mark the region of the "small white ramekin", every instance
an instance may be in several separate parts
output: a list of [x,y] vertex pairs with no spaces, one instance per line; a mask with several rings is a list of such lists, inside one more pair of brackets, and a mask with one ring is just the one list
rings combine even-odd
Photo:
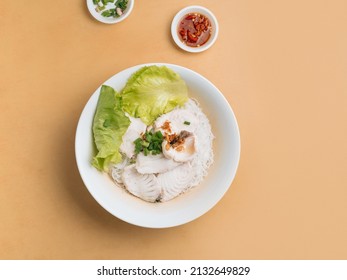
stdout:
[[[206,8],[201,6],[188,6],[177,13],[173,19],[171,26],[171,34],[173,39],[177,46],[184,50],[188,52],[196,53],[204,51],[210,48],[215,42],[218,36],[219,29],[218,22],[216,18],[212,12]],[[178,29],[179,23],[182,18],[189,13],[197,13],[201,14],[205,16],[210,20],[212,29],[211,36],[207,42],[201,46],[197,47],[191,47],[186,45],[180,38],[178,34]]]
[[129,0],[128,3],[127,7],[123,12],[123,13],[120,17],[116,18],[110,17],[111,18],[105,17],[103,17],[100,12],[99,14],[95,9],[95,5],[93,4],[93,0],[86,0],[88,9],[91,15],[97,20],[103,23],[108,24],[113,24],[118,23],[124,20],[129,16],[133,9],[134,5],[134,0]]

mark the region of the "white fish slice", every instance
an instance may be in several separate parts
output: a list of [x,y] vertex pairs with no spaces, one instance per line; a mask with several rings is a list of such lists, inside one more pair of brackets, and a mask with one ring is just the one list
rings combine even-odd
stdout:
[[[193,113],[186,109],[180,108],[176,108],[170,112],[162,115],[163,116],[158,117],[154,124],[155,130],[161,130],[164,135],[166,131],[167,132],[170,134],[176,133],[177,134],[184,130],[190,132],[194,132],[198,125],[198,120]],[[165,128],[165,122],[169,122],[170,124],[170,130],[172,131],[167,131],[168,130],[161,128],[164,126]]]
[[175,160],[165,158],[163,154],[153,155],[150,154],[146,156],[142,153],[141,153],[137,155],[136,164],[136,168],[139,173],[144,174],[154,174],[166,172],[171,170],[176,167],[180,165],[181,163],[173,161]]
[[172,199],[176,197],[180,194],[187,190],[191,185],[193,178],[194,174],[192,166],[188,163],[185,163],[165,173],[162,173],[157,176],[158,183],[162,189],[161,201],[167,201]]
[[153,174],[142,174],[138,173],[135,167],[135,163],[124,168],[122,176],[122,180],[127,190],[134,195],[146,201],[150,202],[154,202],[158,201],[161,195],[161,188],[159,184],[155,175]]
[[135,153],[135,144],[133,143],[136,139],[140,137],[142,133],[145,133],[146,129],[146,124],[144,124],[140,118],[134,118],[130,116],[128,116],[131,122],[126,132],[123,136],[122,139],[122,143],[120,147],[120,151],[125,154],[128,158],[131,158]]
[[122,175],[124,168],[128,165],[129,161],[129,159],[128,158],[124,158],[122,162],[115,165],[112,165],[110,169],[110,174],[113,179],[116,183],[120,184],[124,183],[122,181]]
[[162,144],[162,149],[163,153],[166,158],[171,159],[177,162],[185,162],[190,161],[193,159],[197,149],[196,148],[196,137],[192,133],[191,135],[185,138],[184,139],[184,143],[181,144],[174,148],[169,144],[167,140],[164,140]]

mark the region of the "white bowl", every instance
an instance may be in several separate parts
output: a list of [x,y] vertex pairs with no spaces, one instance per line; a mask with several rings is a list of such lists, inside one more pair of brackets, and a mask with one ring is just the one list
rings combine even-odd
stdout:
[[113,24],[118,23],[122,21],[128,17],[132,11],[134,6],[134,0],[129,0],[128,3],[127,7],[123,12],[123,14],[119,17],[118,18],[108,17],[110,18],[102,16],[101,13],[100,13],[95,10],[96,6],[94,5],[93,0],[86,0],[87,2],[87,6],[89,11],[94,18],[99,21],[106,24]]
[[[218,22],[216,18],[212,12],[206,8],[201,6],[188,6],[177,13],[173,19],[171,26],[171,34],[173,39],[177,46],[184,50],[189,52],[196,53],[204,51],[210,48],[215,42],[218,36],[219,31],[219,27]],[[212,29],[211,36],[207,42],[201,46],[197,47],[191,47],[186,45],[180,38],[178,34],[178,27],[179,23],[185,15],[190,13],[199,13],[206,16],[210,20]]]
[[[146,202],[130,194],[114,184],[109,175],[98,171],[90,164],[94,151],[92,128],[92,124],[101,86],[94,92],[85,106],[78,123],[75,141],[75,152],[78,168],[83,181],[91,194],[102,207],[115,216],[122,220],[135,225],[151,228],[163,228],[177,226],[191,221],[199,217],[211,209],[223,196],[230,186],[236,173],[240,155],[240,139],[237,121],[229,104],[220,91],[209,81],[199,74],[191,70],[177,65],[158,63],[145,64],[148,65],[165,65],[181,75],[188,85],[190,97],[196,98],[199,102],[203,111],[209,118],[215,138],[213,143],[214,155],[214,162],[208,171],[208,174],[200,185],[170,201],[161,203],[152,203]],[[138,65],[122,71],[107,80],[104,84],[111,86],[120,92],[130,75],[145,65]]]

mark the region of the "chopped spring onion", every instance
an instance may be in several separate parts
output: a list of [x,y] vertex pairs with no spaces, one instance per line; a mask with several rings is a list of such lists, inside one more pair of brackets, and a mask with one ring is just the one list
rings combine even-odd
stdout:
[[146,157],[149,153],[150,154],[154,155],[159,154],[162,152],[162,143],[164,138],[161,132],[162,131],[152,132],[154,131],[149,131],[142,135],[143,136],[138,138],[134,141],[135,147],[135,153],[138,154],[142,151]]
[[[94,5],[96,5],[96,6],[95,10],[100,13],[101,11],[101,15],[105,17],[112,17],[117,18],[122,15],[128,4],[128,0],[93,0]],[[106,6],[107,4],[107,10],[105,10]]]

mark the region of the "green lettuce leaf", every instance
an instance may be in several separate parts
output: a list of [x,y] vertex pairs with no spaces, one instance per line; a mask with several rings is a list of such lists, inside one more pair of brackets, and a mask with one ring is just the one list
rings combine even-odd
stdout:
[[132,116],[141,118],[143,122],[149,125],[159,116],[172,110],[177,106],[183,105],[188,99],[188,90],[185,82],[178,74],[165,66],[152,66],[146,66],[137,71],[130,77],[121,93],[122,97],[122,109]]
[[130,124],[130,120],[124,113],[121,107],[121,97],[117,94],[113,88],[105,85],[104,84],[101,88],[100,94],[93,123],[93,134],[96,147],[98,151],[97,155],[93,157],[92,164],[93,166],[102,171],[108,171],[109,164],[122,162],[122,157],[119,151],[119,148],[122,142],[122,138]]

